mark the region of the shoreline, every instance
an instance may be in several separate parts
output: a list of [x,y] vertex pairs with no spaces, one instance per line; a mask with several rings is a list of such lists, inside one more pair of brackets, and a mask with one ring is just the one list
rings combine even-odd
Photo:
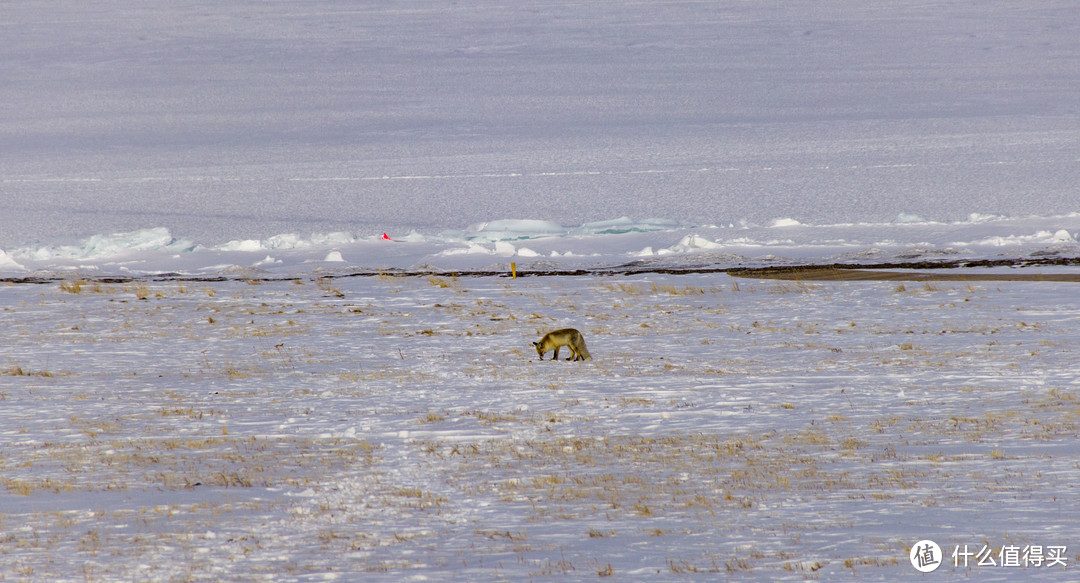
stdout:
[[[962,272],[969,269],[1007,268],[1026,271],[1033,268],[1080,266],[1080,257],[1052,257],[967,260],[891,262],[859,264],[833,263],[811,263],[791,265],[750,267],[709,265],[683,266],[634,262],[605,267],[530,270],[527,265],[515,268],[516,277],[570,277],[656,274],[667,275],[684,275],[724,273],[734,277],[760,279],[826,281],[1016,281],[1080,282],[1080,273]],[[126,276],[105,274],[97,276],[78,272],[54,274],[0,277],[0,283],[12,285],[40,285],[75,280],[105,284],[124,284],[138,281],[212,283],[238,280],[268,282],[326,278],[446,276],[465,277],[515,277],[509,266],[502,269],[381,269],[363,268],[335,273],[212,275],[168,273]]]

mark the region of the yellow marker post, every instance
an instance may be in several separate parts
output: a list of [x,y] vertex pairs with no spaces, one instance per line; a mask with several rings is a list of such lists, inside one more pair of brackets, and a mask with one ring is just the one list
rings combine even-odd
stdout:
[[511,265],[511,271],[513,280],[514,279],[516,279],[516,263],[512,262],[511,261],[510,267]]

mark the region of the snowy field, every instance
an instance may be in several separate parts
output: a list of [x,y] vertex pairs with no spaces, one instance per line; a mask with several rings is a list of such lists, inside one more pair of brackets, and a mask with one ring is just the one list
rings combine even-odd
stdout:
[[[98,2],[28,0],[4,4],[0,19],[0,546],[0,581],[810,580],[1077,580],[1080,563],[1080,331],[1080,13],[1072,1],[989,2],[721,1],[358,2],[353,0]],[[583,331],[594,361],[541,362],[529,342],[566,325]],[[940,544],[940,569],[922,577],[908,557],[923,539]]]
[[[778,281],[713,274],[524,277],[370,276],[276,280],[84,280],[7,285],[0,290],[5,347],[0,374],[2,486],[0,493],[0,578],[31,581],[182,580],[473,580],[614,579],[896,580],[917,575],[907,557],[914,542],[932,538],[944,549],[993,547],[993,561],[1005,547],[1066,546],[1065,567],[954,566],[947,556],[944,578],[1066,580],[1078,565],[1080,386],[1077,284],[1048,282]],[[594,361],[539,361],[530,343],[546,330],[566,326],[583,330]]]
[[93,236],[165,227],[175,238],[208,247],[291,234],[428,235],[501,219],[539,219],[571,227],[627,216],[636,221],[660,218],[697,226],[793,219],[805,224],[887,223],[906,213],[945,223],[966,220],[971,213],[1012,217],[1055,216],[1078,211],[1076,186],[1080,181],[1080,14],[1071,0],[982,3],[830,0],[763,2],[569,0],[525,2],[407,0],[393,3],[346,0],[176,2],[29,0],[4,4],[0,28],[0,250],[48,246]]

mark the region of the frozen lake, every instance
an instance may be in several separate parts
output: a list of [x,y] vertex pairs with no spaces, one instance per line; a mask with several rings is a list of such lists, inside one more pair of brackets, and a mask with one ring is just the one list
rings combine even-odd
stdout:
[[[941,544],[941,571],[982,581],[1076,579],[1078,531],[1077,266],[1080,261],[1080,14],[1073,2],[975,3],[929,2],[355,2],[346,0],[207,2],[6,2],[0,23],[0,443],[0,579],[63,581],[228,581],[608,579],[896,580],[916,574],[908,555],[923,538]],[[734,277],[733,268],[788,268],[809,264],[893,270],[891,281],[766,280]],[[594,361],[539,362],[529,342],[567,325],[582,330]]]
[[103,6],[72,2],[20,2],[4,7],[0,55],[0,250],[65,243],[91,236],[165,227],[174,237],[206,246],[292,234],[428,235],[499,219],[547,220],[569,227],[624,217],[703,225],[792,219],[814,225],[891,222],[906,213],[941,222],[964,220],[973,213],[1011,217],[1056,216],[1078,211],[1076,186],[1080,181],[1080,17],[1070,1],[987,4],[805,1],[776,4],[711,2],[441,2],[363,3],[340,1],[146,4],[115,0]]

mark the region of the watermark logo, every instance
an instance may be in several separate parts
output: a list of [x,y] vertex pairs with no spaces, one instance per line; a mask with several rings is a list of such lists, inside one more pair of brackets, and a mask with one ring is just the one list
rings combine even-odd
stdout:
[[933,572],[941,565],[943,557],[941,548],[937,543],[931,540],[921,540],[912,547],[909,554],[909,558],[913,567],[917,570],[923,573]]
[[965,544],[955,546],[952,555],[954,566],[961,567],[967,567],[971,564],[975,564],[981,567],[1059,567],[1064,568],[1068,567],[1067,545],[1026,545],[1022,547],[1017,545],[1004,545],[997,549],[984,544],[977,551]]
[[[997,548],[984,544],[977,547],[964,544],[954,545],[951,555],[953,568],[986,567],[1011,567],[1030,568],[1053,567],[1068,568],[1067,545],[1027,545],[1023,546],[1007,544]],[[909,553],[910,562],[915,569],[923,573],[929,573],[938,569],[947,558],[938,544],[932,540],[924,539],[912,546]]]

